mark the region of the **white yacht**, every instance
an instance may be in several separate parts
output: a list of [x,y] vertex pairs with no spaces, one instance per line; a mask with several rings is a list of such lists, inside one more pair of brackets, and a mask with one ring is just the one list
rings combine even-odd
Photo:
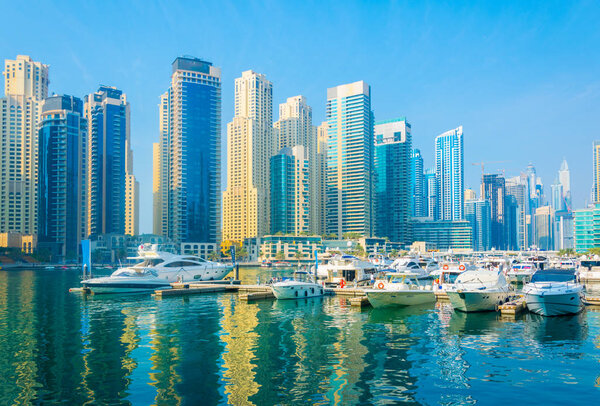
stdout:
[[510,282],[520,284],[527,283],[531,278],[537,269],[536,265],[532,262],[520,262],[518,263],[514,263],[511,268],[507,272],[507,277]]
[[333,284],[339,284],[343,279],[345,284],[356,281],[368,280],[372,274],[377,273],[377,267],[369,261],[365,261],[352,255],[344,254],[338,254],[329,259],[327,263],[318,266],[317,277],[327,280],[328,283]]
[[491,311],[496,310],[497,306],[503,304],[508,301],[512,295],[511,289],[502,272],[498,270],[492,270],[478,269],[480,270],[466,271],[459,275],[454,284],[445,291],[454,309],[465,312]]
[[433,285],[435,290],[441,291],[445,291],[454,284],[459,275],[466,271],[474,270],[478,269],[471,263],[467,262],[444,262],[438,270],[434,271],[430,274],[434,279]]
[[600,256],[597,255],[592,258],[588,259],[582,259],[578,268],[578,276],[580,281],[585,282],[600,282]]
[[283,278],[283,280],[272,284],[273,293],[277,299],[296,299],[314,297],[323,296],[324,290],[322,286],[314,282],[308,273],[304,271],[296,271],[293,278]]
[[193,255],[178,255],[163,251],[156,245],[149,246],[141,245],[137,257],[129,259],[137,259],[143,261],[135,265],[118,269],[109,276],[88,279],[81,282],[84,287],[89,289],[94,293],[123,293],[140,292],[169,287],[172,282],[192,282],[216,280],[221,280],[232,270],[233,266],[209,261]]
[[388,273],[384,279],[376,280],[373,288],[364,290],[372,307],[407,306],[434,303],[436,299],[430,285],[421,285],[416,274],[404,273]]
[[555,316],[579,313],[583,308],[583,286],[576,282],[575,274],[573,270],[553,270],[537,271],[533,276],[530,282],[523,288],[523,292],[528,310],[534,313],[546,316]]
[[421,260],[418,258],[405,257],[401,257],[396,259],[389,267],[399,273],[408,273],[417,275],[417,279],[425,279],[430,278],[430,273],[440,268],[435,261]]
[[368,257],[368,261],[372,263],[374,265],[379,268],[387,268],[394,262],[384,255],[380,254],[370,254]]

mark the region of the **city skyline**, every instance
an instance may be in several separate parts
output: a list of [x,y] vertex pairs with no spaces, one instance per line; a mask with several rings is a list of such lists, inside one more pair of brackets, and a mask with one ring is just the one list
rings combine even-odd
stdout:
[[[225,124],[233,118],[233,79],[249,68],[265,74],[274,84],[274,106],[284,102],[290,96],[302,94],[313,108],[313,124],[324,120],[326,88],[363,79],[372,86],[375,120],[406,115],[413,127],[413,147],[422,150],[425,169],[433,166],[433,138],[447,129],[462,125],[465,129],[465,187],[479,188],[480,171],[471,162],[509,160],[506,164],[486,167],[491,174],[506,168],[506,176],[517,176],[532,161],[546,185],[546,197],[562,158],[566,158],[572,173],[573,209],[583,207],[590,194],[592,179],[590,146],[598,132],[592,118],[599,115],[600,84],[594,76],[600,64],[598,55],[581,52],[597,42],[599,34],[592,28],[600,10],[586,3],[560,4],[551,11],[526,10],[516,3],[465,8],[459,6],[381,5],[369,8],[353,2],[341,10],[325,4],[322,10],[343,14],[347,35],[326,46],[317,40],[334,32],[343,22],[331,22],[310,12],[314,5],[269,7],[272,17],[260,15],[261,7],[243,4],[209,5],[201,15],[176,5],[168,10],[153,4],[119,6],[119,16],[142,15],[149,23],[156,22],[155,30],[135,24],[111,31],[119,22],[104,17],[118,12],[112,5],[87,5],[79,11],[43,5],[27,19],[34,22],[29,33],[22,37],[8,34],[21,31],[16,22],[25,18],[26,10],[19,10],[17,4],[2,5],[14,18],[0,26],[2,37],[14,39],[1,43],[0,52],[5,60],[28,54],[36,61],[50,65],[50,94],[67,94],[82,98],[104,84],[123,90],[131,104],[132,148],[135,154],[134,172],[141,185],[140,232],[152,232],[152,143],[158,140],[158,99],[168,85],[170,62],[179,55],[188,54],[208,59],[223,70],[222,139],[226,141]],[[307,51],[301,63],[289,48],[290,32],[311,22],[313,28],[298,46]],[[74,21],[72,36],[49,29],[48,23],[57,20]],[[199,44],[194,39],[202,26],[214,29],[214,40]],[[91,23],[98,17],[106,21],[107,34],[100,42]],[[366,57],[348,64],[344,50],[352,48]],[[569,134],[577,142],[562,143],[565,116],[569,122]],[[405,22],[397,26],[375,24],[383,18]],[[244,29],[240,19],[256,17],[257,24]],[[464,23],[459,31],[444,26],[453,19]],[[402,57],[390,56],[398,49],[412,62],[401,66]],[[366,28],[353,28],[363,15],[368,17]],[[312,65],[327,58],[325,69],[307,69]],[[272,27],[265,23],[275,16],[288,22],[277,21]],[[49,39],[42,44],[31,40],[36,35]],[[221,186],[224,191],[226,168],[223,164]],[[157,24],[164,11],[166,25]],[[99,44],[94,49],[83,45],[89,43]],[[260,50],[252,45],[262,39]],[[222,163],[227,161],[222,147]],[[153,42],[151,51],[145,44]],[[521,41],[512,43],[516,35]],[[280,37],[275,32],[286,32]]]

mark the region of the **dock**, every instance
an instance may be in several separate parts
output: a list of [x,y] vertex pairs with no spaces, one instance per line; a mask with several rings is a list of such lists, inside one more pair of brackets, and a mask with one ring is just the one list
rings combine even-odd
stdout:
[[584,298],[584,303],[585,305],[596,306],[600,306],[600,296],[589,296],[585,295]]
[[502,316],[510,316],[514,317],[526,309],[526,303],[524,297],[521,296],[513,300],[502,305],[497,306],[499,311],[500,311]]
[[370,302],[368,300],[367,296],[355,296],[357,297],[353,297],[349,300],[352,307],[357,307],[361,308],[371,306]]

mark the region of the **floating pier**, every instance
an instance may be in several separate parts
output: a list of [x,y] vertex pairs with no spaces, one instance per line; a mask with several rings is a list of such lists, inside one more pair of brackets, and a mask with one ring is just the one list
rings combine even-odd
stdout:
[[349,299],[351,306],[361,308],[371,306],[370,302],[368,300],[367,296],[359,296]]
[[524,297],[521,296],[515,299],[514,300],[498,306],[498,310],[500,311],[502,316],[515,316],[526,309],[526,303]]
[[600,306],[600,296],[589,296],[585,295],[584,298],[584,303],[587,305],[596,306]]
[[334,294],[342,296],[350,296],[355,297],[360,296],[364,296],[366,295],[364,289],[356,288],[324,288],[325,295],[326,294]]
[[434,290],[434,293],[438,302],[440,301],[444,302],[448,302],[449,300],[449,298],[445,290]]

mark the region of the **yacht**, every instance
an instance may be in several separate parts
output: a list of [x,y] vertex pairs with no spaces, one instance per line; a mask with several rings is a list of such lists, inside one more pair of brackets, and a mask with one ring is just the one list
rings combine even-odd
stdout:
[[445,291],[454,309],[465,312],[491,311],[496,310],[497,306],[509,301],[512,295],[511,289],[503,273],[498,270],[479,269],[479,270],[466,271],[458,276],[453,286],[450,287]]
[[578,276],[581,282],[600,282],[600,256],[595,255],[593,258],[587,259],[582,259],[578,268]]
[[314,282],[310,276],[306,271],[296,271],[293,278],[285,278],[281,281],[276,282],[272,284],[273,293],[277,299],[296,299],[323,296],[324,290],[322,286]]
[[528,310],[534,313],[546,316],[554,316],[572,314],[578,314],[583,308],[583,286],[576,282],[576,278],[574,270],[564,270],[553,269],[544,271],[539,270],[532,276],[531,281],[523,288],[523,292]]
[[388,268],[393,262],[387,257],[381,254],[370,254],[368,257],[368,261],[372,263],[374,265],[380,268]]
[[513,264],[511,268],[507,273],[507,277],[510,282],[518,284],[521,284],[529,282],[531,278],[536,271],[537,270],[536,265],[532,262],[521,262]]
[[317,271],[317,275],[319,278],[326,279],[329,284],[340,284],[343,279],[343,284],[356,281],[356,282],[370,279],[371,275],[377,274],[377,267],[369,261],[365,261],[352,255],[344,254],[339,254],[330,258],[327,263],[319,266]]
[[466,271],[475,270],[477,269],[472,263],[462,261],[464,262],[444,262],[439,269],[431,273],[431,275],[434,279],[433,285],[435,290],[441,291],[445,291],[454,284],[459,275]]
[[418,279],[425,279],[430,278],[430,273],[440,268],[435,261],[421,260],[417,258],[406,257],[402,257],[395,260],[389,267],[399,273],[407,273],[416,274]]
[[385,279],[376,280],[373,288],[364,290],[370,303],[374,308],[396,306],[407,306],[434,303],[436,299],[430,285],[420,285],[418,278],[418,274],[402,273],[390,273],[386,274]]
[[157,245],[148,246],[142,245],[138,251],[138,257],[132,258],[142,261],[135,265],[120,268],[107,277],[90,278],[81,282],[84,288],[88,288],[93,293],[123,293],[140,292],[169,287],[172,282],[192,282],[216,280],[221,280],[232,270],[233,266],[209,261],[193,255],[178,255],[165,251],[161,251]]

